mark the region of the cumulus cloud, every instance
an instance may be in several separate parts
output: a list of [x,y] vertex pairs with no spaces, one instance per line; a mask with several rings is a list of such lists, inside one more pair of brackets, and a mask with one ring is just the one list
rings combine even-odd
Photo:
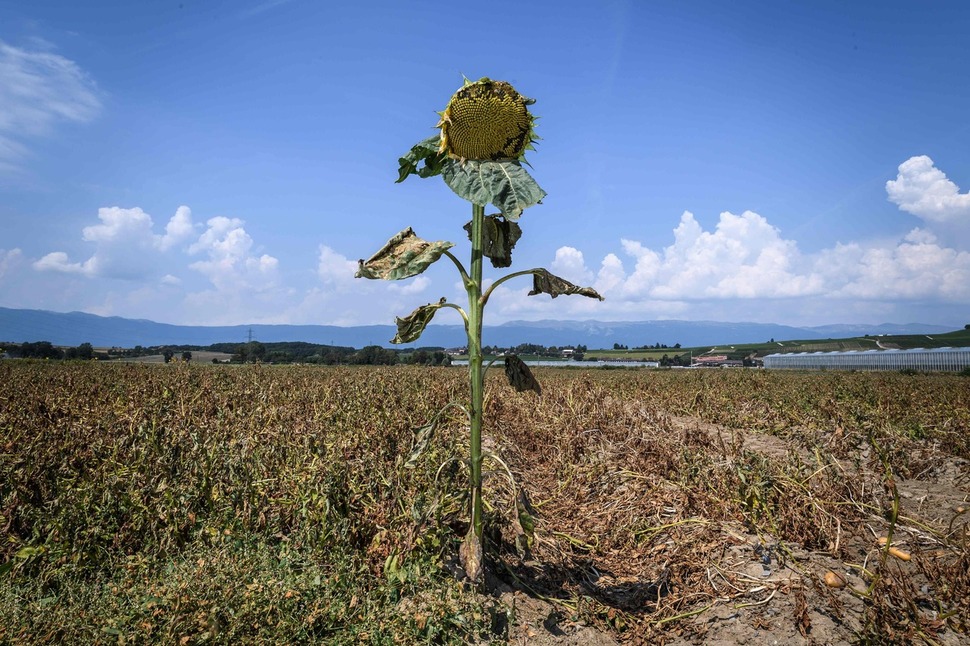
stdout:
[[401,295],[413,295],[422,293],[430,286],[431,280],[426,276],[421,275],[406,281],[400,282],[396,281],[387,285],[388,289]]
[[[673,232],[673,244],[655,251],[637,240],[620,240],[621,253],[607,253],[595,274],[587,265],[581,251],[571,246],[558,249],[551,266],[564,277],[592,285],[608,299],[603,304],[576,298],[556,303],[555,313],[549,303],[523,298],[524,293],[503,293],[514,303],[504,306],[504,315],[587,316],[604,319],[707,315],[722,320],[758,318],[757,311],[773,311],[772,320],[779,320],[777,307],[766,304],[784,301],[801,310],[831,312],[834,303],[864,303],[862,315],[884,310],[882,305],[919,302],[953,306],[970,301],[970,253],[950,247],[929,230],[918,228],[896,239],[841,244],[814,254],[802,254],[793,240],[787,239],[760,214],[748,211],[741,214],[722,213],[713,231],[704,230],[691,213],[685,212]],[[827,313],[828,322],[839,318]]]
[[23,252],[18,248],[14,248],[9,250],[0,249],[0,282],[21,263],[23,258]]
[[583,253],[576,248],[568,246],[564,246],[557,250],[555,256],[550,268],[553,273],[567,280],[576,284],[587,284],[592,281],[592,273],[586,269]]
[[87,122],[96,117],[102,108],[97,86],[75,62],[49,51],[39,50],[31,51],[11,46],[0,40],[0,107],[0,165],[12,169],[27,150],[23,140],[49,134],[58,122]]
[[165,228],[165,234],[156,237],[155,242],[159,249],[164,251],[172,247],[189,239],[195,233],[195,226],[192,221],[190,208],[184,205],[179,207],[174,215],[167,224]]
[[63,252],[51,252],[41,258],[33,263],[33,267],[39,271],[51,271],[63,273],[76,274],[91,277],[96,276],[98,272],[98,259],[93,257],[82,263],[75,262],[71,262],[67,254]]
[[597,288],[624,298],[646,297],[664,300],[683,300],[749,298],[774,298],[818,293],[822,286],[816,278],[799,274],[793,265],[802,262],[796,244],[782,237],[779,230],[757,213],[747,211],[739,215],[724,211],[713,231],[704,231],[691,212],[685,212],[673,232],[674,243],[658,252],[634,240],[620,240],[624,252],[634,260],[634,269],[629,275],[625,275],[621,260],[613,253],[605,258],[596,282]]
[[889,200],[897,205],[900,209],[929,222],[944,223],[960,221],[970,222],[970,193],[960,193],[957,185],[946,177],[942,171],[935,167],[933,160],[927,155],[912,157],[899,165],[897,178],[887,182],[886,187]]
[[317,273],[322,283],[328,287],[337,288],[349,288],[354,282],[354,277],[358,264],[325,245],[320,245]]
[[206,254],[209,259],[193,262],[189,267],[205,275],[217,289],[231,291],[254,288],[265,289],[273,286],[276,281],[277,259],[267,254],[256,255],[252,252],[254,244],[252,239],[245,230],[243,221],[237,218],[218,216],[206,221],[207,228],[194,244],[187,249],[190,254]]
[[970,302],[970,253],[943,246],[931,232],[915,229],[894,245],[865,247],[857,243],[839,245],[820,254],[814,269],[818,275],[823,276],[832,296],[840,296],[871,300],[941,300],[955,302]]
[[142,245],[151,239],[152,220],[150,216],[139,208],[125,209],[117,207],[99,208],[98,216],[102,223],[86,227],[82,231],[82,237],[85,241],[110,243],[120,241]]
[[95,244],[95,251],[91,257],[81,262],[72,262],[66,252],[56,251],[48,254],[33,264],[34,268],[41,271],[51,271],[76,274],[89,277],[102,277],[133,280],[144,278],[155,272],[159,254],[191,236],[194,232],[189,207],[181,206],[165,227],[165,234],[153,234],[153,218],[140,208],[105,207],[98,210],[99,223],[84,227],[81,240]]

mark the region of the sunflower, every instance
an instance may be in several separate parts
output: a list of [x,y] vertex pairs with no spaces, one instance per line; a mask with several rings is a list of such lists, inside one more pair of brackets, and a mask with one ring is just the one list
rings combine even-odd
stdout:
[[442,113],[437,127],[441,128],[439,153],[460,160],[486,160],[519,159],[523,157],[526,150],[532,149],[534,118],[526,107],[535,101],[522,96],[507,82],[483,78],[476,82],[466,81],[464,86],[455,93]]

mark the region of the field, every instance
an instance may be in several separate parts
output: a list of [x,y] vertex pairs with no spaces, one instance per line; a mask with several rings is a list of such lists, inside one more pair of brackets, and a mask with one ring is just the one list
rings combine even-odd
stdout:
[[763,357],[769,354],[783,352],[812,352],[857,351],[884,349],[938,348],[945,347],[970,347],[970,328],[945,333],[930,335],[896,335],[853,337],[832,339],[796,340],[773,341],[760,343],[695,347],[687,347],[679,349],[649,350],[590,350],[586,355],[609,359],[627,359],[632,360],[645,359],[658,360],[665,354],[671,357],[678,355],[690,355],[696,357],[706,354],[723,354],[732,359],[741,359],[749,357]]
[[534,540],[524,557],[516,550],[517,498],[512,479],[497,460],[486,461],[487,579],[477,588],[459,580],[455,555],[467,522],[464,423],[457,415],[446,420],[413,468],[405,468],[414,433],[447,402],[466,398],[466,373],[460,368],[382,368],[112,364],[7,360],[0,370],[0,644],[480,643],[607,644],[970,643],[970,378],[958,375],[874,373],[775,373],[747,370],[536,370],[544,394],[512,392],[499,369],[487,376],[485,447],[507,464],[534,523]]

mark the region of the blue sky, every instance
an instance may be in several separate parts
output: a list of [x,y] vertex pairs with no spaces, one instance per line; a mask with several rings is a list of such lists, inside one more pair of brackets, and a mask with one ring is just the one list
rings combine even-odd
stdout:
[[687,320],[755,321],[806,325],[921,321],[961,327],[970,320],[970,5],[962,1],[857,3],[833,2],[511,2],[471,3],[391,2],[323,3],[306,1],[0,2],[0,306],[88,312],[185,324],[307,323],[334,324],[386,323],[442,296],[459,303],[464,296],[451,263],[439,263],[417,278],[390,284],[352,278],[355,265],[408,225],[426,240],[453,240],[460,258],[469,252],[462,229],[471,209],[437,178],[395,184],[398,156],[434,132],[437,115],[465,76],[505,79],[536,101],[538,150],[529,155],[533,175],[550,196],[524,214],[512,269],[544,266],[574,282],[596,287],[607,299],[526,297],[531,281],[508,282],[492,296],[485,323],[520,319]]

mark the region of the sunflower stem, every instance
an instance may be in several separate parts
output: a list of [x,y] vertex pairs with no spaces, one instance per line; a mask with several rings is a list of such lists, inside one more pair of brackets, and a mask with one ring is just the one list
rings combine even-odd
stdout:
[[481,492],[482,486],[481,467],[482,463],[481,436],[483,417],[483,389],[482,322],[484,303],[482,299],[483,235],[484,205],[472,204],[471,251],[471,275],[466,287],[468,298],[468,342],[471,410],[470,435],[471,507],[471,527],[480,544],[483,533],[482,502]]
[[492,293],[498,286],[507,281],[514,278],[527,275],[533,275],[544,270],[537,268],[519,271],[504,276],[498,279],[486,290],[482,296],[482,303],[483,307],[487,302]]

